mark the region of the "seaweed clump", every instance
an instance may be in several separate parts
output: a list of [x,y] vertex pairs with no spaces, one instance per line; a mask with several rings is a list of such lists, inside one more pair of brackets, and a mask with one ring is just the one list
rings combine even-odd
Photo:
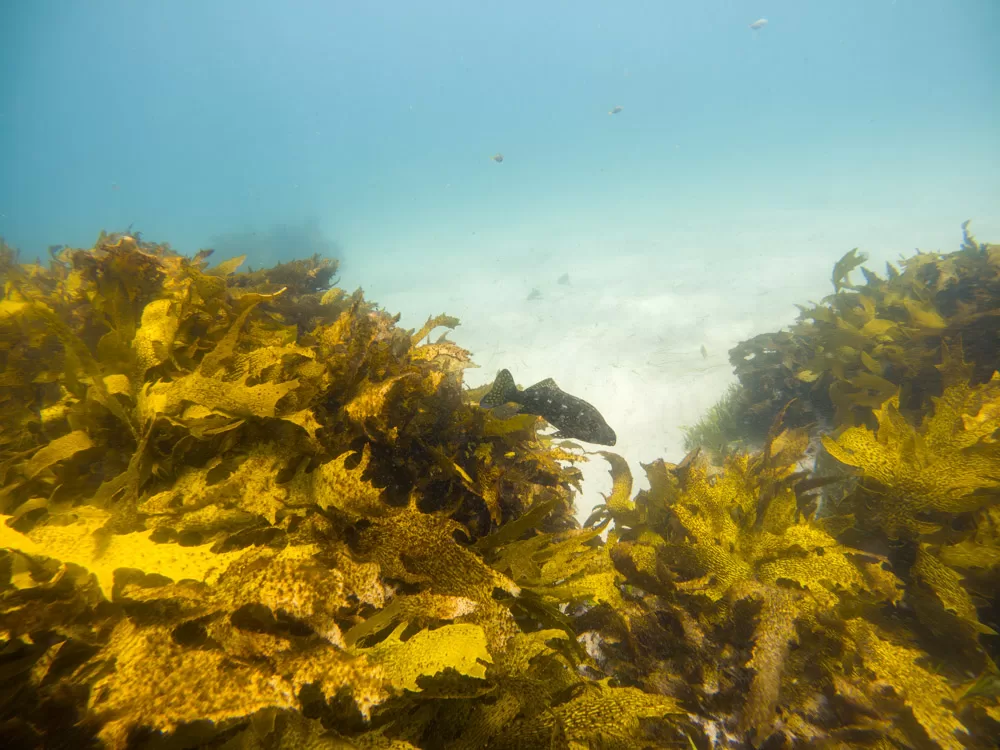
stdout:
[[208,252],[189,258],[133,235],[102,235],[92,249],[58,249],[48,265],[23,265],[6,249],[0,259],[4,287],[0,308],[0,661],[0,732],[6,747],[315,746],[344,747],[534,747],[555,740],[568,747],[604,742],[640,748],[653,727],[669,735],[681,711],[676,701],[588,673],[566,608],[585,601],[617,601],[617,578],[594,530],[581,530],[571,514],[580,457],[537,435],[535,418],[499,419],[467,403],[461,380],[470,355],[433,329],[458,325],[450,316],[431,317],[418,332],[398,329],[396,319],[357,293],[331,287],[337,264],[317,257],[242,274],[240,257],[208,267]]
[[[962,248],[952,253],[921,252],[900,261],[898,268],[889,262],[884,278],[862,266],[867,257],[853,249],[836,263],[831,279],[835,292],[818,303],[800,307],[799,320],[786,331],[761,334],[732,348],[729,357],[742,389],[749,434],[762,439],[778,411],[793,398],[797,401],[788,414],[789,424],[799,427],[816,421],[830,428],[845,425],[875,426],[875,411],[898,392],[902,411],[918,421],[930,409],[932,397],[940,395],[942,382],[938,368],[942,344],[962,348],[973,367],[972,383],[987,382],[1000,360],[1000,245],[977,242],[964,223]],[[850,273],[859,267],[865,281],[861,284],[851,284]]]
[[[635,493],[627,461],[607,451],[613,490],[582,528],[572,519],[580,453],[537,433],[534,415],[502,417],[477,407],[461,380],[470,354],[433,330],[459,324],[443,314],[410,332],[362,295],[331,287],[337,266],[319,257],[243,274],[239,257],[210,268],[205,253],[190,259],[128,235],[103,235],[92,250],[56,250],[49,266],[19,264],[11,251],[0,254],[0,429],[0,736],[12,747],[595,748],[697,747],[986,749],[1000,730],[1000,602],[1000,376],[980,359],[996,332],[979,333],[972,347],[940,333],[972,308],[957,306],[943,328],[918,326],[904,299],[905,320],[865,356],[907,363],[892,394],[828,414],[835,427],[818,436],[799,399],[782,404],[756,444],[727,442],[714,465],[695,450],[677,465],[658,460],[644,466],[650,488]],[[852,255],[834,275],[846,311],[867,309],[845,282]],[[982,321],[997,310],[977,284],[963,286]],[[995,249],[968,241],[968,263],[995,263]],[[809,451],[822,444],[828,468],[817,474]],[[909,382],[930,368],[935,386]],[[829,367],[830,389],[843,379]]]
[[[889,267],[887,280],[864,269],[865,285],[851,285],[848,274],[865,260],[854,250],[838,261],[832,274],[835,294],[803,311],[791,330],[757,336],[729,353],[740,382],[687,438],[708,448],[709,461],[693,453],[678,466],[656,462],[646,467],[651,489],[601,511],[615,521],[610,553],[634,590],[633,610],[618,639],[605,648],[604,658],[646,685],[655,673],[667,695],[685,694],[716,720],[705,728],[714,737],[723,732],[734,745],[989,748],[1000,723],[1000,636],[1000,373],[1000,246],[976,243],[965,224],[963,248],[952,254],[922,253]],[[653,639],[663,643],[657,660],[642,664]],[[679,639],[663,641],[657,623],[677,634]],[[761,447],[747,452],[723,449],[733,445]]]
[[646,691],[668,695],[693,708],[700,741],[722,747],[990,748],[1000,726],[997,622],[1000,563],[997,530],[1000,477],[1000,374],[984,385],[954,382],[918,431],[900,417],[891,401],[878,412],[878,433],[859,426],[823,441],[834,457],[857,469],[859,480],[835,508],[816,504],[816,492],[836,480],[801,469],[810,438],[803,428],[784,428],[780,414],[759,453],[731,453],[719,469],[691,453],[679,466],[657,461],[645,466],[650,488],[629,499],[631,476],[623,461],[611,461],[615,486],[626,490],[611,496],[590,522],[615,522],[608,536],[608,553],[626,582],[623,606],[594,608],[581,618],[580,628],[589,626],[599,667]]

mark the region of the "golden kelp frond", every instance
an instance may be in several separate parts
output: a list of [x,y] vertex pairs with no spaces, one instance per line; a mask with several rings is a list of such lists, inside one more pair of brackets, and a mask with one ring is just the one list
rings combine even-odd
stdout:
[[429,317],[427,321],[422,328],[410,337],[414,345],[419,344],[424,338],[428,337],[430,332],[437,327],[444,327],[453,329],[459,325],[459,320],[454,317],[443,314],[435,317]]
[[796,621],[800,615],[795,594],[778,588],[747,583],[744,590],[734,591],[737,599],[759,599],[762,604],[758,618],[751,658],[746,665],[753,675],[745,707],[740,720],[740,727],[743,732],[748,732],[759,742],[767,738],[773,731],[780,694],[782,678],[791,644],[797,642]]
[[[568,692],[582,685],[572,666],[560,653],[567,637],[563,631],[549,629],[518,633],[508,641],[504,650],[496,653],[486,669],[486,701],[453,701],[454,710],[446,713],[438,709],[433,724],[434,732],[429,738],[428,746],[444,746],[464,750],[477,750],[484,747],[492,747],[498,736],[507,733],[515,720],[546,712]],[[533,746],[527,738],[523,747]],[[460,723],[455,722],[456,717],[463,717]]]
[[868,260],[868,256],[864,253],[858,253],[856,248],[853,249],[847,253],[835,264],[832,275],[832,282],[836,293],[842,288],[851,286],[848,279],[851,271],[862,265]]
[[[282,289],[286,290],[286,296],[279,298],[272,307],[277,317],[284,323],[290,326],[301,336],[315,327],[330,320],[332,311],[338,311],[343,304],[343,291],[329,288],[338,280],[333,278],[339,265],[337,260],[314,255],[308,258],[294,260],[268,268],[235,272],[242,265],[234,262],[240,258],[230,259],[230,266],[219,264],[220,276],[224,276],[228,288],[237,296],[252,293],[272,294]],[[211,274],[214,269],[210,269],[206,274]]]
[[[636,524],[640,520],[635,514],[635,505],[631,498],[632,486],[632,475],[627,463],[624,458],[612,452],[602,450],[600,454],[609,462],[612,481],[612,490],[610,495],[606,497],[605,502],[595,508],[596,515],[591,517],[595,521],[599,518],[614,517],[617,526],[628,526],[630,521]],[[592,525],[588,521],[587,526]]]
[[485,632],[479,626],[471,624],[448,625],[432,630],[422,630],[403,642],[399,638],[408,625],[403,622],[384,640],[370,648],[359,650],[367,657],[369,662],[381,667],[394,687],[416,692],[420,690],[417,680],[420,676],[433,675],[450,668],[463,675],[480,679],[486,676],[486,665],[492,661]]
[[[94,533],[105,526],[109,513],[85,506],[65,516],[53,518],[51,523],[37,526],[25,536],[8,529],[4,535],[4,546],[15,551],[51,558],[59,562],[76,564],[95,573],[101,591],[106,598],[111,599],[115,572],[122,568],[138,568],[149,574],[154,574],[174,580],[188,579],[203,581],[216,579],[236,557],[234,553],[219,555],[212,552],[206,547],[184,547],[173,544],[158,544],[151,539],[153,532],[139,532],[102,538]],[[9,517],[0,517],[4,524]]]
[[569,531],[556,535],[532,556],[535,563],[540,565],[538,577],[524,579],[524,585],[530,587],[532,591],[558,603],[570,603],[603,604],[619,610],[623,606],[620,590],[623,580],[613,564],[604,547],[595,547],[587,544],[600,529],[589,532]]
[[[728,458],[721,475],[710,477],[702,465],[688,469],[681,492],[669,508],[674,520],[671,527],[656,529],[665,542],[657,552],[673,559],[674,569],[688,580],[674,582],[677,590],[702,595],[715,602],[723,598],[740,582],[753,581],[773,585],[785,580],[809,592],[819,606],[831,606],[838,601],[837,591],[870,590],[874,584],[867,574],[867,566],[875,560],[864,561],[807,518],[799,517],[794,486],[781,481],[790,476],[804,446],[799,438],[789,451],[788,432],[776,437],[758,461],[745,454]],[[636,570],[652,571],[652,560],[635,559]]]
[[795,470],[809,442],[802,431],[779,431],[777,425],[759,457],[743,453],[726,459],[721,475],[710,475],[706,467],[695,463],[684,468],[683,478],[657,526],[636,523],[636,519],[657,517],[646,508],[655,494],[644,493],[635,510],[621,500],[607,507],[618,529],[631,526],[638,533],[621,537],[632,545],[626,555],[633,558],[636,571],[652,572],[655,567],[649,546],[649,530],[664,539],[654,552],[673,558],[675,569],[690,580],[672,582],[676,589],[700,594],[718,602],[741,580],[771,584],[787,580],[810,592],[821,606],[829,606],[837,601],[831,590],[869,588],[862,564],[845,556],[849,551],[821,528],[799,514],[795,483],[803,476]]
[[508,609],[500,604],[494,596],[495,589],[516,596],[520,589],[510,578],[486,564],[482,558],[456,541],[453,534],[463,528],[457,522],[420,512],[410,505],[396,510],[381,518],[372,518],[365,529],[360,532],[356,547],[362,559],[377,563],[384,579],[420,588],[426,593],[446,597],[462,597],[475,605],[468,608],[466,619],[485,630],[491,649],[499,649],[516,631],[515,623]]
[[112,631],[107,648],[114,657],[114,670],[95,682],[89,707],[98,717],[108,717],[100,736],[110,747],[126,747],[130,729],[141,725],[169,733],[182,724],[208,719],[215,724],[215,733],[262,709],[298,707],[300,691],[307,685],[318,685],[321,695],[333,697],[342,689],[349,689],[364,714],[384,698],[381,688],[381,669],[369,664],[364,657],[356,657],[336,651],[332,646],[315,644],[300,652],[282,651],[273,655],[266,670],[257,665],[235,662],[221,649],[192,649],[174,641],[169,631],[156,628],[142,628],[125,619]]
[[[366,444],[363,448],[360,460],[348,453],[342,455],[317,467],[311,472],[300,471],[291,484],[292,504],[315,503],[324,510],[334,508],[353,519],[370,518],[386,514],[388,510],[382,499],[382,492],[362,477],[370,470],[371,454],[370,446]],[[348,462],[354,463],[353,468],[347,469]]]
[[639,750],[649,746],[649,738],[643,736],[642,719],[659,720],[683,715],[683,711],[672,698],[648,694],[633,687],[611,687],[604,683],[581,684],[567,701],[511,725],[490,748],[563,747],[578,750],[597,746]]
[[273,526],[294,502],[292,495],[296,485],[278,482],[277,478],[293,460],[293,455],[285,446],[264,442],[251,448],[247,454],[234,452],[224,459],[219,457],[212,458],[201,468],[190,467],[177,472],[176,480],[167,488],[157,492],[150,492],[138,506],[148,528],[170,529],[189,538],[195,532],[205,539],[212,539],[217,534],[251,526],[261,517]]
[[580,471],[564,463],[586,460],[584,456],[554,446],[551,440],[536,434],[538,418],[533,415],[522,415],[503,420],[496,419],[490,411],[477,409],[475,414],[476,430],[481,430],[487,439],[474,448],[470,463],[472,482],[470,488],[483,502],[494,526],[519,517],[542,504],[559,497],[563,501],[552,507],[560,512],[547,517],[564,529],[568,525],[567,512],[570,506],[566,501],[574,488],[579,488]]
[[[337,654],[330,644],[341,640],[334,617],[347,602],[352,580],[316,562],[317,547],[310,545],[275,550],[253,549],[216,553],[205,548],[152,543],[147,533],[112,536],[102,549],[96,548],[93,531],[105,521],[97,512],[67,525],[38,526],[27,537],[8,529],[0,541],[17,556],[37,566],[36,587],[47,587],[42,574],[52,557],[62,572],[89,569],[95,572],[105,606],[75,607],[77,624],[62,633],[70,646],[80,638],[92,644],[92,660],[64,679],[85,684],[100,676],[91,686],[89,710],[102,726],[101,736],[109,746],[125,746],[130,731],[139,725],[170,732],[183,723],[210,718],[221,728],[266,707],[294,707],[301,687],[320,679],[329,696],[348,686],[356,694],[359,710],[366,711],[381,698],[384,675],[361,659]],[[323,639],[298,655],[281,642],[290,635],[274,637],[261,629],[277,627],[273,617],[261,619],[262,613],[275,613],[306,625]],[[11,636],[39,621],[22,605],[3,614]],[[233,659],[267,659],[268,667],[234,666]],[[132,618],[107,601],[129,601]],[[14,605],[18,599],[7,590],[2,599]],[[81,578],[76,573],[77,589],[85,597]],[[43,670],[34,686],[42,690]],[[80,627],[88,620],[94,623],[90,630]]]
[[454,621],[474,612],[478,606],[477,602],[467,597],[435,594],[428,591],[422,591],[412,595],[396,595],[389,604],[354,627],[344,634],[345,643],[350,646],[401,621],[420,627],[424,627],[446,621]]
[[495,587],[514,594],[518,591],[517,586],[508,578],[485,564],[477,555],[454,540],[453,533],[463,528],[457,522],[419,512],[411,505],[394,511],[383,518],[370,519],[358,540],[358,548],[363,555],[370,555],[380,566],[385,576],[412,583],[427,583],[435,593],[466,596],[484,601],[490,598]]
[[[997,593],[1000,589],[1000,505],[993,505],[976,513],[974,526],[950,541],[935,548],[931,547],[929,551],[935,554],[939,560],[961,578],[961,586],[972,601],[995,603]],[[997,630],[995,619],[993,629]]]
[[[938,515],[970,512],[997,501],[997,490],[1000,486],[1000,444],[991,437],[1000,424],[997,406],[1000,402],[1000,377],[975,387],[962,384],[949,386],[919,430],[914,429],[898,411],[898,398],[892,398],[876,411],[879,429],[875,433],[865,427],[851,427],[836,438],[824,437],[823,443],[828,452],[840,462],[859,469],[865,483],[855,495],[850,509],[860,521],[867,520],[878,524],[891,537],[931,534],[939,528]],[[968,422],[974,429],[965,429]]]
[[965,225],[962,249],[951,254],[921,253],[904,260],[900,272],[890,265],[887,279],[863,268],[865,284],[851,285],[846,275],[866,259],[852,250],[837,262],[833,275],[834,294],[802,310],[797,322],[787,331],[762,334],[738,345],[729,354],[742,387],[737,420],[746,423],[744,438],[758,440],[779,408],[794,398],[799,399],[789,414],[792,425],[804,425],[819,420],[837,426],[874,425],[873,412],[901,389],[905,408],[921,416],[929,410],[931,397],[940,395],[940,378],[934,368],[940,362],[942,345],[960,346],[971,355],[972,382],[982,383],[992,376],[1000,350],[1000,262],[1000,246],[976,243]]
[[974,639],[977,634],[997,635],[995,631],[980,622],[976,608],[971,596],[964,586],[962,576],[944,563],[924,544],[917,548],[916,559],[910,571],[913,581],[911,588],[911,599],[923,621],[934,626],[938,633],[950,633]]
[[918,650],[894,643],[883,637],[871,623],[856,617],[846,622],[847,631],[852,638],[865,669],[869,670],[880,687],[888,688],[899,698],[932,742],[945,750],[960,750],[965,746],[961,740],[965,727],[955,717],[951,706],[956,698],[954,691],[945,680],[922,667],[918,662],[922,655]]

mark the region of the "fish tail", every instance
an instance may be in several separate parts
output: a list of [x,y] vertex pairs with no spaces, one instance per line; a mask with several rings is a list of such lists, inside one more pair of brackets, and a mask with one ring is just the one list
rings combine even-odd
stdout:
[[502,369],[498,374],[490,391],[481,399],[480,406],[483,408],[491,408],[502,405],[514,400],[517,394],[517,388],[511,372],[506,369]]

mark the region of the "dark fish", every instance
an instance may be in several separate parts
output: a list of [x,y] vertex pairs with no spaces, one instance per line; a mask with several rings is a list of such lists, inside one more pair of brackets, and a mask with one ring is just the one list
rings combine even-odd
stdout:
[[492,388],[480,401],[480,407],[490,409],[509,403],[520,404],[522,412],[538,415],[560,430],[555,437],[575,439],[598,444],[612,446],[617,442],[615,433],[595,407],[583,400],[562,391],[550,377],[523,390],[518,389],[509,370],[503,369],[498,374]]
[[489,158],[498,163],[502,163],[504,160],[504,156],[500,153],[498,153],[493,156]]
[[623,111],[623,107],[619,105],[615,105],[608,113],[610,115],[615,115],[620,113]]

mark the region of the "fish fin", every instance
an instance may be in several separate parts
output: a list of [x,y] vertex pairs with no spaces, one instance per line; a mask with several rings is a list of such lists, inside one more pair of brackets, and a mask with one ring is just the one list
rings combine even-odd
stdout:
[[558,387],[554,379],[550,377],[536,383],[528,388],[529,391],[534,389],[551,387],[558,388]]
[[481,408],[491,408],[505,404],[514,400],[517,394],[517,388],[512,375],[508,369],[502,369],[498,374],[490,391],[481,399],[480,404]]

